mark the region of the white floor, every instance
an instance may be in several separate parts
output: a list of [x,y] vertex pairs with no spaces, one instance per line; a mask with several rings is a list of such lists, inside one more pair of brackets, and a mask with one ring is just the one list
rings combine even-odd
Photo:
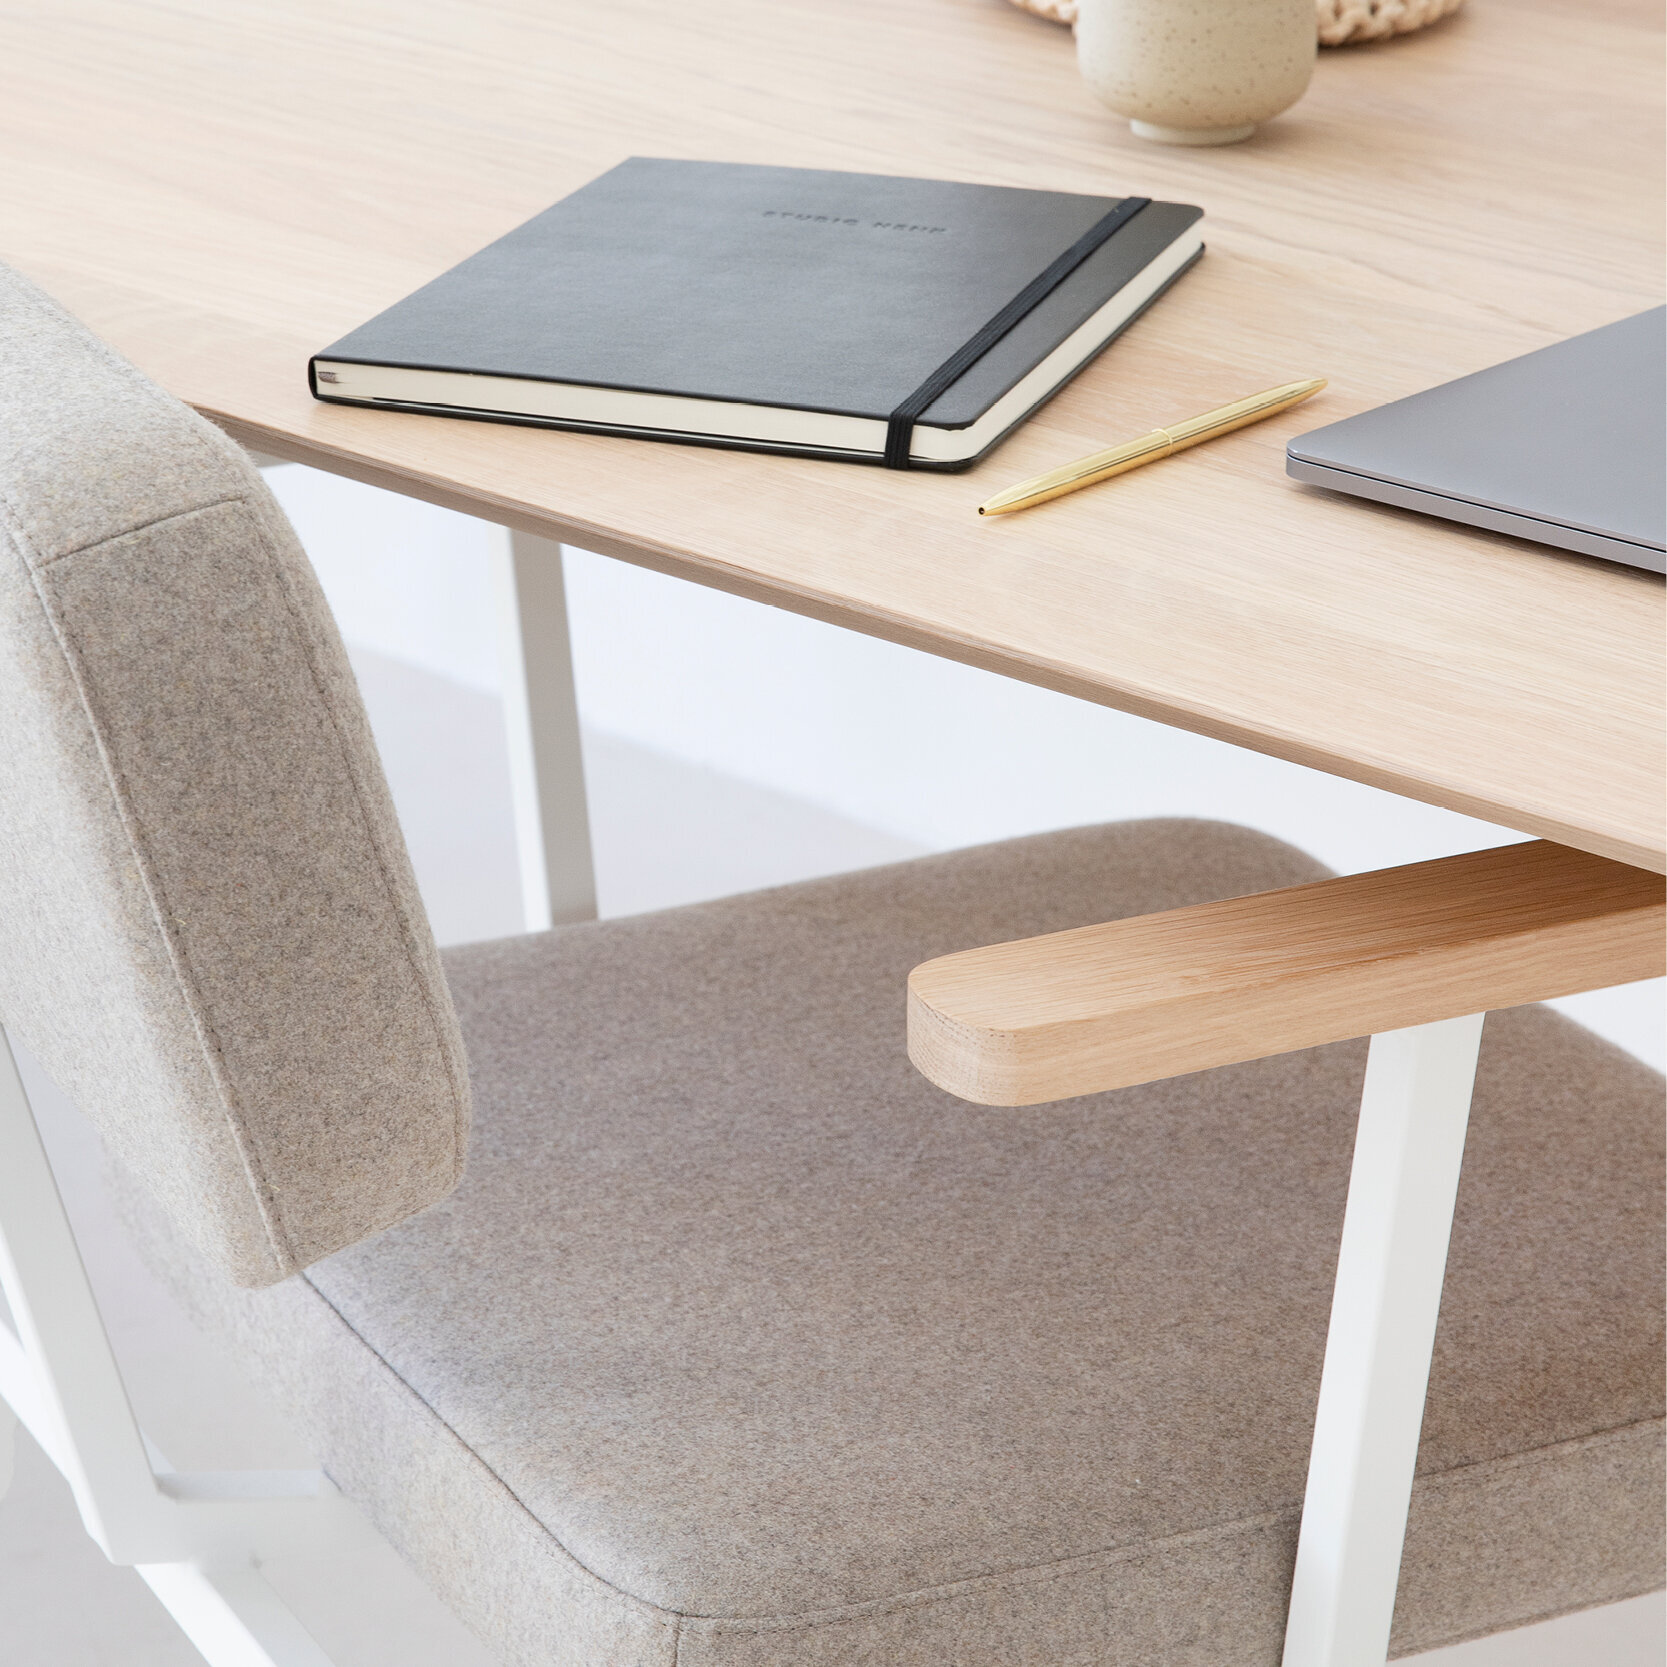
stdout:
[[[921,847],[795,799],[663,756],[603,734],[590,733],[586,753],[602,910],[617,915],[907,857]],[[356,662],[432,919],[443,943],[511,933],[519,925],[503,750],[494,698],[387,659],[361,653]],[[71,1108],[31,1075],[47,1138],[116,1345],[147,1428],[175,1463],[288,1465],[308,1462],[294,1437],[132,1261],[102,1201],[95,1139]],[[16,1480],[0,1504],[0,1667],[186,1667],[198,1659],[133,1573],[110,1567],[82,1536],[65,1486],[26,1438],[19,1438]],[[333,1567],[276,1566],[268,1573],[343,1667],[491,1667],[491,1659],[368,1530],[352,1558]],[[1659,1667],[1665,1654],[1663,1601],[1656,1595],[1420,1658],[1434,1667]],[[1647,1052],[1651,1019],[1645,1013],[1631,1021]],[[1628,1041],[1624,1011],[1607,1026]]]

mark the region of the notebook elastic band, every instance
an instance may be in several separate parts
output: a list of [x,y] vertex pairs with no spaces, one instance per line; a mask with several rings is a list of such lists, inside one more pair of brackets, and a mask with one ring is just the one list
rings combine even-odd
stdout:
[[1075,243],[1032,280],[959,349],[924,380],[889,416],[883,462],[887,468],[909,469],[914,426],[919,417],[984,354],[1119,229],[1152,201],[1145,197],[1131,197],[1122,200]]

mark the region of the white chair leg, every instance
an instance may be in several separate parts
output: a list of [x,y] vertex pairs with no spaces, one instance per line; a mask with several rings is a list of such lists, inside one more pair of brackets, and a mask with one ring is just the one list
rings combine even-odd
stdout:
[[496,557],[500,658],[516,832],[527,931],[596,918],[596,897],[579,726],[573,679],[560,545],[528,534],[509,532],[505,549]]
[[1381,1667],[1385,1664],[1483,1015],[1472,1015],[1372,1037],[1328,1333],[1282,1667]]
[[0,1031],[0,1281],[17,1335],[0,1328],[0,1391],[68,1482],[88,1532],[114,1561],[130,1561],[132,1552],[155,1545],[166,1530],[155,1478],[7,1041]]
[[331,1667],[328,1659],[261,1576],[252,1558],[257,1549],[318,1541],[340,1533],[339,1514],[350,1509],[319,1472],[159,1472],[138,1428],[6,1035],[0,1029],[0,1282],[16,1331],[0,1324],[0,1438],[9,1446],[11,1425],[20,1418],[69,1483],[87,1531],[112,1561],[136,1566],[212,1667]]
[[329,1658],[284,1605],[256,1567],[248,1565],[211,1569],[183,1563],[136,1565],[138,1571],[210,1667],[333,1667]]
[[15,1469],[15,1450],[18,1419],[4,1400],[0,1398],[0,1500],[4,1499],[11,1486]]

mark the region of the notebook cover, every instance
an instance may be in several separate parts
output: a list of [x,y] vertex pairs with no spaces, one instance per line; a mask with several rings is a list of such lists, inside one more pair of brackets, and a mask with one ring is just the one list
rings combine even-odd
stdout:
[[[883,418],[1043,268],[1116,205],[1116,198],[894,177],[750,165],[633,158],[562,200],[332,345],[319,358],[557,381]],[[968,425],[1202,216],[1194,206],[1154,202],[1119,231],[935,402],[920,421],[949,429]]]

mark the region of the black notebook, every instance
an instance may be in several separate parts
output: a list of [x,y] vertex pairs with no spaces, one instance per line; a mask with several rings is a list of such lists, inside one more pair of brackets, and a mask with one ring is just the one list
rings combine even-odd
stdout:
[[317,398],[344,403],[920,468],[957,469],[972,464],[1101,350],[1201,254],[1200,209],[1180,204],[817,170],[632,158],[538,215],[315,356],[308,372]]

